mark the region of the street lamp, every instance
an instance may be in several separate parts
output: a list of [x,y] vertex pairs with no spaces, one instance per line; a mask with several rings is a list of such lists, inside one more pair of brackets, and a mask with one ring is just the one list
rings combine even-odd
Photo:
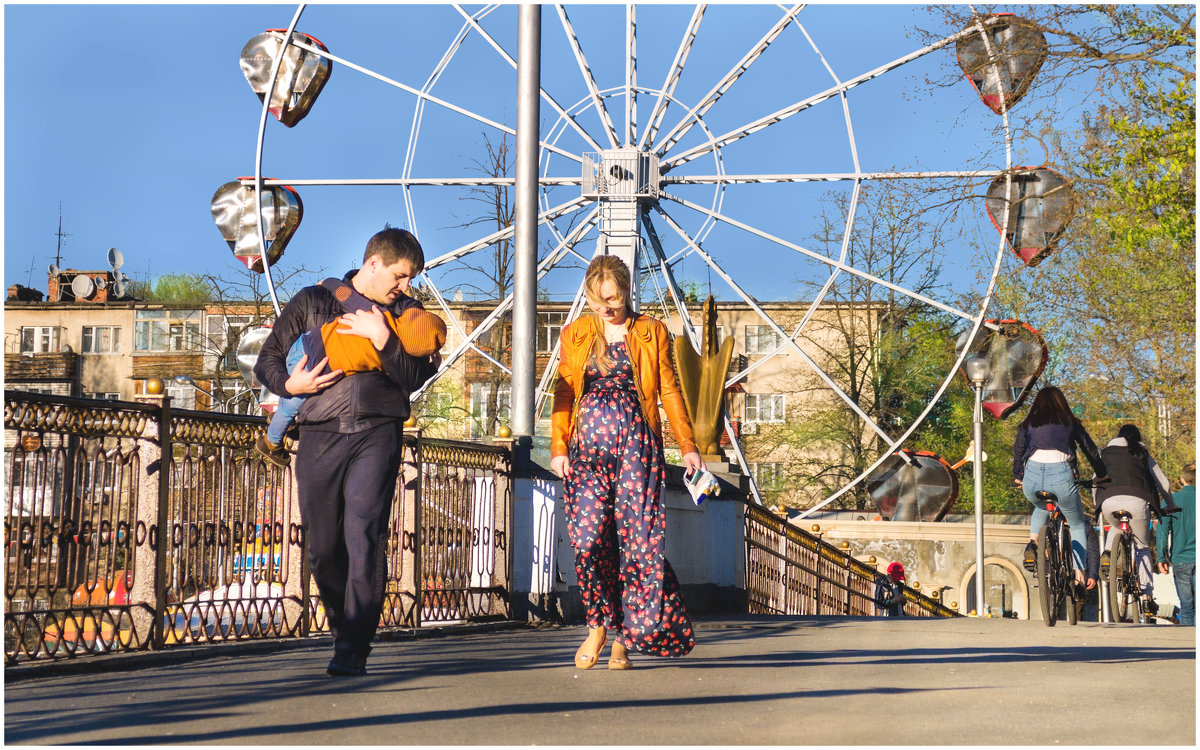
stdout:
[[986,611],[984,579],[983,508],[983,476],[982,472],[983,456],[983,439],[982,435],[983,421],[982,394],[983,388],[991,373],[991,363],[989,357],[976,355],[965,361],[965,373],[975,392],[975,398],[973,419],[974,435],[974,455],[973,459],[976,538],[976,577],[975,586],[977,615],[982,617]]

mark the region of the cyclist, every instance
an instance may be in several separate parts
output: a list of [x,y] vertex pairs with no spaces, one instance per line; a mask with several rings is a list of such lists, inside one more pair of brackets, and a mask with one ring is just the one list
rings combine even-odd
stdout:
[[1024,567],[1033,572],[1036,568],[1036,537],[1048,518],[1045,502],[1036,496],[1037,491],[1047,491],[1057,496],[1058,505],[1069,524],[1077,583],[1084,583],[1086,531],[1085,514],[1076,482],[1078,475],[1077,447],[1082,451],[1101,482],[1107,475],[1104,463],[1093,441],[1080,421],[1072,412],[1066,398],[1056,386],[1045,386],[1038,393],[1026,417],[1019,425],[1013,449],[1013,480],[1034,508],[1030,521],[1030,540],[1024,551]]
[[1158,515],[1174,512],[1175,506],[1169,487],[1169,480],[1143,444],[1140,431],[1134,424],[1125,424],[1101,452],[1101,457],[1110,474],[1111,483],[1096,490],[1097,509],[1111,528],[1101,558],[1101,567],[1106,577],[1111,557],[1111,552],[1121,532],[1114,513],[1125,511],[1130,514],[1129,526],[1135,538],[1133,563],[1141,590],[1141,609],[1143,613],[1154,614],[1158,609],[1153,600],[1153,581],[1149,531],[1149,518],[1151,511]]

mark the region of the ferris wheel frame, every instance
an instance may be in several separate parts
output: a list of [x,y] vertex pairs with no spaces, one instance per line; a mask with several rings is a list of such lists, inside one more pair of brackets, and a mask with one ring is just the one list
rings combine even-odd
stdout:
[[[860,168],[847,91],[972,34],[979,34],[991,56],[991,43],[985,31],[993,19],[976,13],[972,26],[845,81],[839,78],[797,16],[804,4],[786,9],[777,23],[663,136],[655,152],[665,169],[659,182],[657,200],[640,207],[649,248],[690,341],[699,349],[700,340],[670,267],[687,255],[697,255],[779,336],[779,346],[727,380],[726,388],[784,352],[796,354],[888,447],[860,475],[800,514],[801,519],[838,499],[859,484],[910,438],[949,387],[984,324],[1006,246],[1001,232],[991,273],[977,312],[970,313],[855,268],[846,261],[863,182],[899,179],[972,179],[1005,176],[1007,198],[1012,190],[1012,138],[1005,101],[1000,107],[1005,156],[1004,169],[903,172],[867,172]],[[845,272],[970,322],[968,341],[924,409],[898,438],[886,434],[796,342],[839,276]],[[565,108],[543,87],[540,96],[559,116],[544,138],[539,134],[539,225],[549,227],[557,243],[537,265],[539,280],[568,254],[587,262],[573,247],[599,224],[600,201],[566,234],[558,230],[555,219],[587,207],[589,199],[582,196],[549,206],[548,187],[583,185],[583,178],[550,176],[549,162],[554,155],[583,164],[583,157],[556,144],[569,128],[599,153],[607,150],[575,118],[592,107],[601,119],[609,150],[633,145],[640,152],[654,143],[671,102],[683,105],[673,97],[707,6],[696,6],[660,89],[637,84],[636,5],[626,5],[626,72],[624,85],[601,89],[595,81],[565,7],[555,6],[589,94]],[[277,316],[280,309],[268,264],[261,196],[263,187],[277,185],[400,186],[410,226],[416,226],[411,189],[416,186],[498,187],[515,185],[514,177],[422,178],[411,175],[424,106],[430,102],[514,137],[517,130],[429,93],[468,34],[477,33],[515,70],[517,62],[480,22],[499,6],[491,4],[472,14],[457,4],[453,6],[465,22],[424,85],[419,89],[370,70],[310,44],[294,34],[307,3],[299,4],[286,31],[278,33],[281,49],[294,45],[418,97],[401,178],[264,179],[262,163],[270,95],[264,98],[258,131],[253,185],[265,279]],[[839,256],[835,259],[721,213],[724,189],[731,184],[853,182]],[[734,227],[828,266],[831,272],[790,336],[703,246],[704,235],[719,223]],[[841,102],[854,169],[853,173],[726,174],[720,149],[836,96]],[[702,118],[781,34],[791,26],[799,30],[833,80],[834,86],[714,137]],[[513,295],[507,297],[468,335],[427,272],[514,235],[510,225],[429,260],[423,275],[428,289],[462,339],[441,365],[439,376],[470,350],[507,372],[511,370],[474,344],[512,307]],[[708,208],[663,189],[673,185],[714,185],[714,200]],[[690,233],[660,205],[664,200],[705,216],[701,230]],[[650,217],[652,210],[683,243],[684,249],[669,258]],[[711,154],[716,172],[705,175],[669,175],[671,169]],[[559,350],[556,343],[537,391],[537,414],[545,400]],[[645,129],[637,133],[637,95],[657,96]],[[705,134],[703,142],[671,157],[671,149],[697,124]],[[621,132],[613,123],[604,100],[625,96],[625,116]],[[742,470],[751,475],[734,427],[726,413],[724,427]],[[583,308],[583,286],[579,286],[567,317],[573,317]],[[282,55],[274,61],[270,80],[276,80]],[[759,503],[763,501],[752,475],[751,492]],[[1006,201],[1001,226],[1007,226],[1010,201]]]

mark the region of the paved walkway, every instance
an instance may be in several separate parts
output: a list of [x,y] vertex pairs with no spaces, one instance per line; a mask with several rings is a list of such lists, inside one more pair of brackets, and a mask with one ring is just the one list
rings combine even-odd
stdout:
[[586,630],[579,626],[525,627],[378,643],[366,677],[333,679],[322,673],[330,652],[328,637],[253,651],[207,650],[203,659],[108,659],[106,668],[46,675],[11,669],[5,689],[5,742],[45,744],[105,743],[430,745],[453,744],[571,745],[662,744],[1045,744],[1195,745],[1196,735],[1195,629],[1183,627],[1085,624],[1045,628],[1039,621],[741,617],[699,621],[697,649],[681,661],[636,658],[634,671],[575,670],[571,659]]

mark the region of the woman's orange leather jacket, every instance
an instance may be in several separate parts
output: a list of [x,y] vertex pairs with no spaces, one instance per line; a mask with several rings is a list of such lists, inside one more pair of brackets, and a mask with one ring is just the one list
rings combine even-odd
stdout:
[[[697,451],[690,421],[687,414],[671,358],[671,337],[665,325],[656,319],[633,312],[627,320],[625,342],[637,386],[643,416],[656,435],[662,438],[662,424],[658,407],[660,397],[682,454]],[[560,360],[553,404],[551,450],[551,456],[567,455],[567,446],[573,431],[577,408],[584,387],[584,368],[591,355],[593,344],[598,333],[594,315],[587,314],[563,328],[560,339]]]

